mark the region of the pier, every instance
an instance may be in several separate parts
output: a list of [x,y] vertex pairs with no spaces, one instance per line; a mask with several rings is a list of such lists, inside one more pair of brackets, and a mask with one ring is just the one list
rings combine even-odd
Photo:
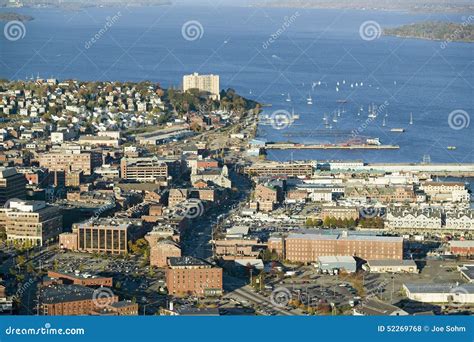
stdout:
[[350,144],[352,145],[344,144],[307,144],[285,143],[275,143],[271,144],[266,144],[264,149],[276,149],[280,150],[297,149],[343,149],[354,150],[358,149],[381,150],[393,150],[401,148],[397,145],[382,145],[360,144]]

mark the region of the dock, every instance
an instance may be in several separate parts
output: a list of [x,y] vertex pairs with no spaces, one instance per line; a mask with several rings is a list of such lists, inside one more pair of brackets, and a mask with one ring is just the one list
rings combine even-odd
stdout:
[[299,149],[317,149],[321,150],[330,149],[339,149],[356,150],[360,149],[367,150],[395,150],[401,148],[397,145],[388,145],[354,144],[349,145],[345,144],[308,144],[286,143],[274,143],[270,144],[266,144],[264,149],[276,149],[280,150]]

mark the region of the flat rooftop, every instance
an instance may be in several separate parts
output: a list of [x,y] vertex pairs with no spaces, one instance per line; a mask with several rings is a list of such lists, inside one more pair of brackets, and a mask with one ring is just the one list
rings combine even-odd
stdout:
[[92,300],[94,293],[94,289],[88,287],[77,285],[51,285],[43,288],[40,297],[41,302],[45,304],[55,304],[65,302],[79,301],[86,300]]
[[432,284],[428,283],[422,284],[414,284],[408,283],[403,285],[412,293],[422,293],[426,294],[435,293],[448,293],[461,292],[469,294],[474,294],[474,284],[460,284],[458,285],[449,283],[443,284]]

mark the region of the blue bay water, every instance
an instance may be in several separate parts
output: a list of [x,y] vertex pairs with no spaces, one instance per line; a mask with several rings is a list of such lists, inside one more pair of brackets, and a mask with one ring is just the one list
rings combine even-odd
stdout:
[[[392,12],[318,10],[298,9],[262,9],[212,6],[204,7],[185,7],[176,5],[150,8],[91,8],[79,11],[67,11],[55,9],[22,9],[17,12],[33,15],[35,20],[25,23],[26,36],[18,41],[9,41],[2,35],[0,39],[0,77],[14,79],[36,76],[62,79],[139,81],[144,80],[159,82],[166,87],[180,85],[183,74],[194,72],[220,74],[222,88],[232,87],[243,95],[273,106],[264,109],[269,114],[277,110],[293,111],[301,117],[290,126],[279,131],[269,126],[260,126],[259,136],[270,141],[292,141],[310,143],[343,142],[350,138],[350,132],[357,129],[363,137],[379,137],[382,143],[400,145],[400,150],[360,151],[355,150],[299,151],[270,151],[269,158],[278,160],[297,159],[363,159],[368,162],[419,162],[424,155],[429,155],[432,162],[474,162],[473,123],[459,131],[449,127],[448,116],[453,110],[464,110],[471,118],[474,114],[474,94],[473,43],[449,43],[443,50],[441,42],[383,36],[371,41],[362,40],[358,28],[366,21],[376,21],[382,28],[426,20],[448,20],[462,22],[463,15],[412,14]],[[183,38],[182,25],[191,20],[198,21],[202,28],[202,37],[192,42]],[[385,108],[376,119],[365,124],[368,106],[385,104]],[[104,33],[99,32],[114,15],[119,18]],[[84,46],[96,33],[101,37],[88,48]],[[323,119],[326,112],[333,129],[324,128]],[[406,133],[391,133],[390,128],[406,128]],[[336,122],[332,122],[336,110],[344,111]],[[308,105],[305,100],[311,92],[314,105]],[[386,127],[382,127],[382,119],[387,112]],[[273,43],[267,44],[272,34],[277,36]],[[413,112],[413,125],[409,125],[409,114]],[[282,24],[292,18],[291,23],[283,29]],[[344,107],[336,101],[348,100]],[[456,146],[457,150],[448,150],[446,146]],[[360,106],[365,111],[358,117]],[[286,102],[287,94],[291,96],[291,102]],[[311,87],[320,81],[322,85]]]

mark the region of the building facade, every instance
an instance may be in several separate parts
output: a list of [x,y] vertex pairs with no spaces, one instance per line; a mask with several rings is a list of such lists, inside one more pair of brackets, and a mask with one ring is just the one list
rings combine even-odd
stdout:
[[168,264],[169,268],[166,271],[166,282],[169,294],[176,295],[192,295],[200,297],[209,296],[218,296],[222,294],[223,288],[223,275],[222,268],[214,266],[202,260],[187,256],[188,257],[168,258]]
[[183,91],[185,92],[191,89],[197,89],[204,92],[208,93],[210,98],[216,100],[220,100],[220,91],[219,76],[211,74],[209,75],[199,75],[198,73],[194,73],[190,75],[183,75]]

